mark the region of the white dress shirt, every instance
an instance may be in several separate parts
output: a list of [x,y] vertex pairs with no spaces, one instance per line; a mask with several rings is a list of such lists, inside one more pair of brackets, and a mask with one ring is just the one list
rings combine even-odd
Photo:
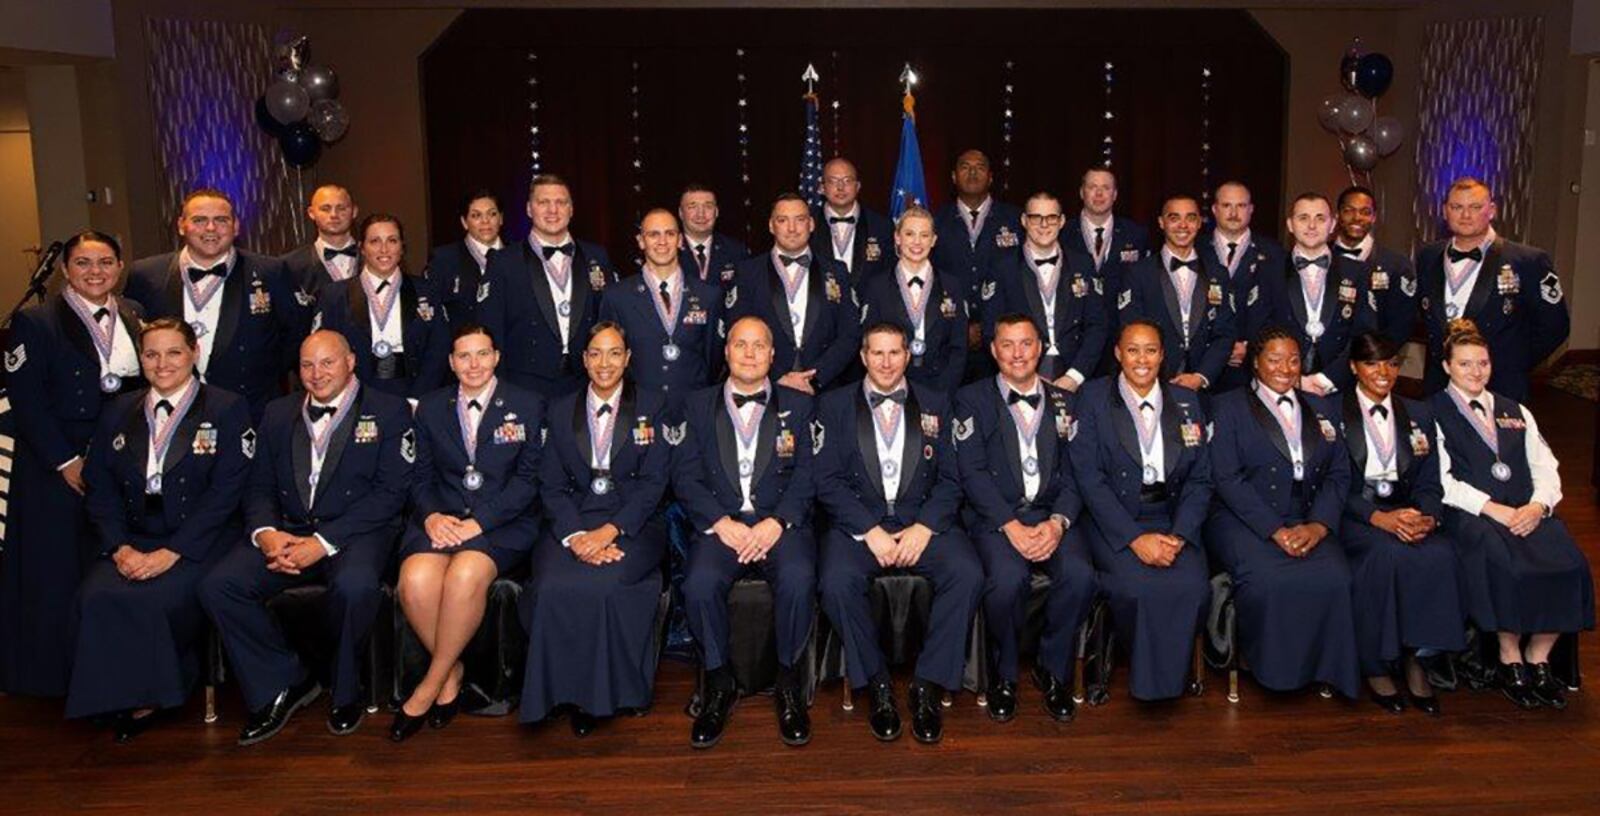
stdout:
[[[752,462],[750,475],[743,475],[742,470],[738,475],[742,499],[741,513],[753,513],[753,481],[755,477],[753,466],[760,443],[760,433],[754,434],[747,445],[736,431],[734,437],[737,450],[737,462]],[[749,423],[758,407],[756,402],[747,402],[736,409],[741,423]],[[768,396],[769,402],[773,400],[773,395],[769,392]],[[735,389],[734,393],[740,393]]]
[[[222,290],[226,285],[226,275],[222,284],[203,309],[197,309],[190,299],[187,285],[179,285],[182,290],[184,320],[192,325],[198,322],[204,329],[198,338],[199,344],[196,366],[203,376],[208,369],[209,359],[212,353],[221,313],[221,306],[226,294]],[[187,277],[189,267],[199,267],[190,257],[187,246],[179,252],[177,274]],[[210,268],[220,265],[226,268],[229,275],[236,264],[236,252],[231,249],[228,254]]]
[[[1034,440],[1027,439],[1021,425],[1015,425],[1021,464],[1031,457],[1038,460],[1037,439],[1045,434],[1046,430],[1040,421],[1040,426]],[[1038,412],[1046,409],[1045,395],[1040,381],[1036,378],[1031,390],[1019,392],[1025,396],[1032,394],[1039,394],[1039,408],[1033,408],[1026,402],[1015,403],[1026,423],[1032,424]],[[1026,468],[1022,468],[1023,478],[1024,498],[1031,503],[1038,494],[1043,473],[1043,464],[1041,460],[1035,474],[1029,475]],[[1013,388],[1007,384],[1008,391],[1002,397],[1003,403]]]
[[[311,459],[310,464],[311,480],[307,513],[314,506],[322,468],[325,460],[326,449],[319,455],[314,442],[307,442]],[[351,379],[342,390],[326,403],[311,398],[309,404],[314,407],[337,407],[345,398],[350,388],[354,386],[355,380]],[[312,436],[330,432],[329,425],[335,421],[337,415],[325,415],[318,418],[312,425]],[[328,556],[335,556],[338,552],[338,548],[318,532],[312,535],[321,545]],[[276,531],[276,527],[261,527],[252,532],[251,541],[259,549],[260,545],[259,537],[263,532]]]
[[478,265],[481,273],[486,272],[487,255],[490,250],[499,250],[504,248],[503,241],[497,236],[493,244],[485,244],[469,234],[465,238],[469,251]]
[[[1380,402],[1373,402],[1358,387],[1357,394],[1359,407],[1364,417],[1371,417],[1374,423],[1387,432],[1394,445],[1395,455],[1386,468],[1377,454],[1379,440],[1375,440],[1366,419],[1362,419],[1368,454],[1363,476],[1366,481],[1380,480],[1385,481],[1394,481],[1398,479],[1397,467],[1398,463],[1399,428],[1394,413],[1392,397],[1387,396]],[[1371,412],[1375,405],[1384,407],[1387,417],[1380,416],[1372,417]]]
[[[1093,257],[1097,271],[1108,256],[1112,246],[1114,216],[1108,213],[1103,224],[1094,223],[1091,216],[1086,210],[1080,213],[1080,228],[1085,244],[1086,251]],[[1095,233],[1097,229],[1101,230],[1102,242],[1099,254],[1095,252]]]
[[370,333],[374,347],[379,341],[387,341],[394,353],[404,352],[404,338],[399,289],[401,285],[401,273],[397,269],[387,280],[388,287],[381,293],[377,292],[379,286],[384,285],[385,279],[366,269],[361,273],[370,287],[370,291],[390,299],[389,304],[390,309],[386,324],[380,326],[377,301],[369,295],[368,314]]
[[[1165,480],[1165,468],[1164,437],[1160,423],[1164,402],[1159,384],[1153,385],[1149,394],[1140,397],[1130,383],[1127,390],[1138,400],[1134,405],[1147,424],[1154,422],[1153,438],[1149,451],[1144,450],[1142,441],[1138,440],[1138,430],[1136,426],[1136,442],[1139,442],[1140,452],[1143,466],[1154,468],[1158,482]],[[1144,409],[1141,403],[1149,403],[1150,409]]]
[[[1325,248],[1329,261],[1329,268],[1325,270],[1318,266],[1309,266],[1296,272],[1297,284],[1305,296],[1305,278],[1308,273],[1321,276],[1322,285],[1314,304],[1311,297],[1305,297],[1307,326],[1312,322],[1321,321],[1321,315],[1326,296],[1328,286],[1332,285],[1331,279],[1334,263],[1338,257],[1329,248]],[[1336,385],[1322,371],[1305,376],[1320,386],[1325,392],[1332,393],[1338,390]],[[1311,256],[1301,251],[1300,247],[1296,246],[1291,255],[1291,264],[1294,257],[1304,257],[1310,259],[1321,256]],[[1324,322],[1324,332],[1328,328]],[[1320,338],[1312,338],[1313,343]]]
[[[1467,258],[1454,262],[1450,260],[1447,250],[1443,260],[1446,276],[1444,291],[1444,298],[1448,315],[1448,307],[1455,306],[1455,317],[1467,317],[1467,306],[1478,277],[1481,273],[1482,261],[1474,261]],[[1478,247],[1485,255],[1496,238],[1496,233],[1491,227]],[[1459,289],[1452,294],[1450,280],[1455,276],[1463,273],[1467,274]],[[1446,244],[1447,248],[1453,247],[1463,251],[1471,251],[1471,247],[1461,249],[1453,239]]]
[[103,307],[107,313],[100,323],[102,331],[108,320],[114,333],[110,358],[98,358],[101,378],[110,373],[125,378],[141,375],[141,368],[135,342],[121,319],[115,298],[109,297],[100,305],[93,304],[74,290],[68,288],[63,290],[63,296],[76,301],[93,320],[93,315]]
[[[856,202],[849,211],[837,212],[829,205],[825,205],[823,209],[824,226],[828,227],[834,259],[840,261],[853,275],[853,252],[855,239],[862,220],[860,204]],[[829,217],[855,217],[855,223],[826,223]]]
[[[156,420],[156,426],[149,429],[149,440],[147,446],[147,459],[145,471],[145,477],[147,481],[163,472],[164,461],[158,457],[155,441],[170,423],[176,420],[176,410],[185,397],[190,385],[198,389],[198,383],[191,377],[189,381],[170,394],[159,393],[153,386],[148,391],[145,403]],[[155,406],[164,399],[171,407],[172,411],[158,411]]]
[[318,261],[322,263],[334,281],[344,281],[353,276],[356,270],[357,257],[341,254],[330,260],[326,258],[324,249],[344,249],[355,244],[354,240],[350,239],[343,245],[336,247],[327,243],[320,236],[314,241],[313,251]]
[[[1223,235],[1220,229],[1213,232],[1213,243],[1217,258],[1223,262],[1230,278],[1235,277],[1251,238],[1251,231],[1248,227],[1236,238],[1231,239]],[[1232,258],[1229,257],[1229,243],[1234,245]]]
[[[1299,427],[1303,433],[1304,421],[1297,396],[1293,391],[1280,395],[1264,385],[1257,383],[1254,387],[1257,396],[1274,416],[1279,419],[1281,429],[1285,420]],[[1303,475],[1304,470],[1303,437],[1286,429],[1284,434],[1291,457],[1292,464],[1299,466]],[[1278,403],[1279,396],[1288,398],[1288,404]]]
[[[1547,517],[1563,497],[1558,469],[1559,463],[1540,432],[1532,414],[1524,406],[1518,406],[1526,427],[1525,433],[1527,461],[1533,485],[1531,501],[1544,505]],[[1466,482],[1457,479],[1451,475],[1451,459],[1442,429],[1435,436],[1439,456],[1445,504],[1475,515],[1481,515],[1484,505],[1490,501],[1489,495]],[[1493,397],[1486,390],[1478,398],[1489,415],[1494,416]],[[1474,398],[1457,389],[1464,402]]]
[[[787,282],[796,271],[800,274],[800,280],[793,300],[788,300],[789,315],[797,349],[803,345],[804,340],[803,333],[805,317],[809,298],[809,269],[795,264],[785,265],[779,257],[780,251],[773,249],[773,263],[778,268],[780,276]],[[809,250],[801,250],[801,254],[809,254]],[[787,300],[787,288],[783,293]],[[813,265],[817,264],[814,258]]]
[[[885,399],[875,411],[873,436],[880,465],[880,477],[886,499],[892,505],[897,495],[904,472],[902,458],[905,436],[905,427],[908,419],[903,406]],[[900,408],[901,420],[896,427],[892,439],[886,444],[879,428],[891,418],[891,410]],[[868,393],[887,394],[896,389],[909,389],[904,380],[888,391],[880,391],[870,383],[866,386]]]
[[969,246],[975,247],[986,220],[992,209],[993,197],[986,196],[984,200],[976,210],[977,214],[973,216],[973,210],[959,200],[955,202],[959,213],[967,229],[969,241]]
[[[896,268],[898,284],[903,293],[909,292],[912,297],[920,298],[922,309],[920,315],[912,313],[908,304],[908,316],[913,330],[911,340],[926,341],[926,319],[930,306],[929,302],[933,286],[934,271],[930,262],[925,261],[921,267],[915,270],[908,268],[908,263],[901,261]],[[922,284],[918,287],[912,288],[910,282],[912,278],[920,278]]]
[[[548,243],[541,237],[535,236],[534,248],[541,259],[543,259],[543,248],[559,246],[568,243],[573,244],[573,254],[569,255],[563,252],[554,253],[550,258],[542,260],[545,270],[545,278],[549,285],[557,315],[557,320],[563,355],[570,353],[571,306],[566,315],[562,314],[561,303],[570,303],[572,296],[576,242],[569,234],[556,243]],[[559,265],[567,270],[565,286],[558,285],[556,279],[548,273],[550,266]]]
[[[1375,240],[1369,232],[1361,241],[1354,245],[1350,245],[1341,240],[1336,241],[1338,246],[1358,251],[1353,255],[1346,256],[1362,262],[1368,261],[1375,245]],[[1338,257],[1339,253],[1335,253],[1335,257]]]

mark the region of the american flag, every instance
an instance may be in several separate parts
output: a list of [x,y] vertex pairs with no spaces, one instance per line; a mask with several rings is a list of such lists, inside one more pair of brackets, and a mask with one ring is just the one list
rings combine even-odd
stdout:
[[823,163],[821,137],[819,122],[819,99],[813,92],[803,96],[806,114],[805,136],[799,174],[799,193],[813,209],[822,208],[823,200],[820,187],[823,173]]

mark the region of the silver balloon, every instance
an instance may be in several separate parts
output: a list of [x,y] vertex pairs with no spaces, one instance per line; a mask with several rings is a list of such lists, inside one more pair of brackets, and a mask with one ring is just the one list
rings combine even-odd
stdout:
[[273,83],[267,90],[264,96],[267,109],[272,118],[284,125],[294,124],[304,119],[309,110],[310,100],[304,88],[292,81],[285,79]]
[[337,142],[347,131],[350,121],[349,115],[340,103],[334,100],[321,100],[312,104],[306,121],[316,132],[319,138],[326,143]]
[[1345,132],[1352,134],[1362,133],[1371,125],[1374,113],[1373,105],[1356,94],[1350,94],[1343,97],[1338,105],[1339,115],[1339,128]]
[[298,81],[313,102],[336,99],[339,93],[339,86],[337,76],[331,68],[321,65],[308,65],[301,70]]
[[1369,134],[1377,148],[1380,156],[1388,156],[1394,153],[1400,146],[1404,137],[1404,128],[1400,121],[1392,116],[1383,116],[1376,119],[1369,130]]
[[1346,164],[1355,170],[1364,171],[1370,171],[1377,165],[1379,158],[1379,151],[1373,140],[1364,135],[1355,135],[1349,139],[1345,146],[1344,157]]
[[1321,126],[1330,133],[1337,133],[1339,128],[1341,108],[1340,107],[1343,97],[1335,95],[1329,95],[1322,100],[1318,110],[1318,120]]

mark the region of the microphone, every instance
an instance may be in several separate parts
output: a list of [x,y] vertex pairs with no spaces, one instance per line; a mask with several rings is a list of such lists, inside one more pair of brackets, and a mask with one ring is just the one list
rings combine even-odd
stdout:
[[39,263],[32,274],[26,292],[30,295],[44,291],[55,264],[63,252],[64,244],[60,241],[54,241],[40,255]]

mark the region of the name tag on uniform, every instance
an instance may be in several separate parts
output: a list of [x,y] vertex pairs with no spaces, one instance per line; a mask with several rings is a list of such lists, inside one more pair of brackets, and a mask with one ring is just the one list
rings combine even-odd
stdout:
[[355,444],[366,444],[374,442],[378,439],[378,429],[376,418],[372,416],[363,416],[358,418],[353,434]]

